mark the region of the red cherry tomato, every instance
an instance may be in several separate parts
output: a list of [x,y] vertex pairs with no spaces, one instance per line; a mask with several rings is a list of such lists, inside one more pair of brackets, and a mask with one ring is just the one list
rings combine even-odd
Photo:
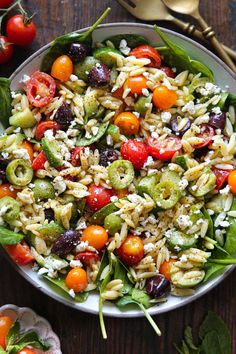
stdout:
[[34,170],[44,169],[44,165],[47,160],[45,154],[43,150],[42,150],[34,160],[32,164],[33,171]]
[[13,54],[13,46],[10,42],[8,38],[4,36],[0,36],[0,64],[4,64],[8,62],[12,56]]
[[106,205],[110,203],[110,198],[114,195],[112,190],[106,188],[100,185],[91,184],[88,189],[88,193],[89,191],[90,195],[86,196],[86,201],[88,205],[88,206],[92,211],[96,211],[100,209]]
[[144,249],[141,238],[137,236],[129,235],[127,237],[120,247],[117,251],[119,258],[123,261],[125,265],[129,266],[133,266],[138,264],[140,262],[144,255]]
[[25,346],[22,350],[17,353],[18,354],[36,354],[36,351],[33,349],[26,347]]
[[24,21],[24,19],[23,15],[18,14],[10,18],[7,23],[6,28],[7,37],[9,38],[10,42],[20,46],[26,46],[32,43],[36,35],[36,27],[33,21],[32,20],[26,21]]
[[6,8],[10,6],[13,2],[13,0],[0,0],[0,8]]
[[131,52],[130,50],[129,56],[134,56],[137,58],[147,58],[151,60],[151,63],[147,66],[158,68],[160,68],[161,64],[161,56],[159,52],[154,48],[149,45],[140,45],[132,50]]
[[35,136],[36,140],[41,140],[43,138],[44,134],[46,131],[51,129],[55,131],[56,131],[60,129],[60,126],[57,122],[53,121],[43,121],[45,122],[40,122],[37,126],[35,132]]
[[163,160],[163,161],[171,159],[176,152],[182,148],[182,144],[181,140],[177,137],[170,135],[165,138],[165,140],[159,140],[152,137],[149,137],[147,143],[148,147],[148,151],[151,156],[157,159]]
[[129,140],[126,142],[122,143],[120,151],[123,159],[128,160],[132,163],[135,169],[138,170],[142,169],[143,165],[147,161],[148,157],[148,153],[146,145],[142,142],[135,140]]
[[228,179],[229,174],[230,172],[229,170],[225,170],[216,168],[214,168],[212,169],[216,177],[216,189],[219,190],[225,185]]
[[75,258],[76,260],[80,260],[84,265],[88,265],[89,266],[93,261],[97,261],[101,258],[100,257],[96,252],[88,251],[83,251],[85,252],[80,252],[76,254]]
[[166,66],[161,66],[161,67],[160,69],[165,72],[165,73],[168,77],[173,78],[175,77],[175,73],[174,72],[170,67]]
[[79,166],[81,165],[80,154],[81,151],[84,151],[85,148],[83,147],[76,147],[72,150],[71,155],[71,164],[75,167]]
[[49,75],[45,73],[38,71],[36,71],[31,77],[27,84],[26,88],[27,96],[31,104],[36,107],[42,107],[46,105],[52,101],[56,91],[56,84],[54,79]]
[[195,145],[194,146],[195,149],[199,149],[203,147],[208,146],[210,144],[211,144],[213,136],[215,135],[215,131],[214,128],[207,124],[202,124],[201,127],[201,132],[196,136],[203,139],[204,141],[202,143]]
[[16,263],[20,265],[26,265],[34,261],[34,258],[31,253],[29,246],[23,241],[21,243],[14,245],[9,245],[5,246],[5,248],[10,256],[13,260]]

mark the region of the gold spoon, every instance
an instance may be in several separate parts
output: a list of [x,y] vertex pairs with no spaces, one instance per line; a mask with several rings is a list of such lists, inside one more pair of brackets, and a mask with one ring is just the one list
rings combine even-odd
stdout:
[[203,34],[205,38],[209,40],[216,50],[221,58],[222,58],[229,67],[235,72],[236,72],[236,67],[235,65],[218,40],[216,37],[215,33],[212,28],[213,27],[210,27],[202,17],[199,12],[199,0],[162,0],[165,5],[171,10],[182,14],[189,15],[196,19],[199,23],[203,30]]
[[[165,21],[169,21],[173,23],[184,31],[186,35],[190,36],[194,36],[201,40],[206,40],[200,31],[193,25],[180,20],[168,12],[168,8],[163,4],[162,0],[145,0],[145,5],[143,0],[132,0],[132,2],[129,0],[117,0],[125,9],[138,19],[147,21],[160,20]],[[232,49],[224,45],[223,46],[224,48],[231,57],[236,61],[236,52]]]

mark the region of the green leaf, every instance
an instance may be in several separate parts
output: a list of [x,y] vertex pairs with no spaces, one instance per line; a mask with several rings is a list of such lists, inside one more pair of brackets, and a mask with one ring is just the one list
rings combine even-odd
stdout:
[[31,346],[38,349],[45,351],[46,351],[51,348],[50,347],[50,346],[41,340],[36,332],[28,332],[19,338],[14,344],[15,345],[9,345],[7,348],[7,352],[9,352],[11,354],[16,354],[20,351],[25,347],[30,345]]
[[225,267],[227,267],[223,265],[213,264],[207,263],[205,270],[205,276],[203,282],[204,283],[217,277],[222,274],[225,270]]
[[10,88],[10,80],[6,78],[0,77],[0,92],[1,112],[1,117],[0,121],[5,129],[7,127],[9,126],[9,118],[11,115],[11,104],[12,100]]
[[[230,224],[230,225],[227,230],[226,235],[226,239],[224,247],[227,252],[231,255],[235,255],[236,251],[236,218],[230,217],[229,215],[228,220]],[[235,197],[232,205],[230,211],[236,211],[236,199]]]
[[21,234],[17,233],[14,232],[2,226],[0,226],[0,244],[5,245],[9,245],[18,244],[25,236]]
[[195,68],[195,72],[200,72],[205,76],[212,80],[214,83],[215,81],[214,76],[211,70],[202,63],[196,60],[194,60],[190,59],[192,70],[193,73]]
[[120,290],[122,294],[126,294],[130,292],[132,288],[132,285],[129,279],[127,274],[130,272],[128,270],[119,259],[117,259],[117,261],[115,265],[114,275],[114,279],[121,279],[123,283],[123,286],[121,290]]
[[185,340],[182,340],[181,347],[176,345],[175,343],[174,345],[176,349],[179,354],[190,354],[189,350],[185,342],[183,341]]
[[138,303],[144,305],[145,308],[149,308],[151,305],[150,301],[151,299],[149,295],[143,290],[138,289],[134,288],[133,287],[131,294],[132,299]]
[[121,309],[126,306],[132,304],[138,305],[136,301],[134,300],[133,299],[131,295],[126,295],[118,299],[115,303],[117,307]]
[[236,258],[225,258],[221,259],[209,259],[208,261],[211,263],[222,265],[227,265],[225,266],[229,265],[236,264]]
[[101,124],[100,125],[98,129],[98,133],[90,138],[83,137],[78,140],[76,144],[78,146],[88,146],[96,142],[101,139],[101,138],[105,133],[108,127],[109,123],[110,122],[105,122]]
[[192,332],[192,328],[189,326],[187,326],[184,332],[184,337],[187,344],[190,349],[196,350],[200,349],[194,344]]
[[6,342],[7,346],[14,344],[14,343],[19,336],[20,330],[20,324],[18,320],[16,320],[12,325],[6,337]]
[[102,208],[100,209],[92,215],[91,221],[95,223],[97,224],[95,225],[103,225],[105,217],[111,214],[112,213],[116,212],[118,209],[115,205],[115,203],[113,202],[106,205]]
[[[199,334],[200,339],[203,341],[203,348],[205,354],[231,354],[231,340],[230,333],[226,325],[222,319],[213,312],[209,311],[205,319],[200,327]],[[218,343],[215,352],[210,351],[214,346],[218,339]]]
[[107,8],[98,20],[86,31],[82,33],[77,33],[75,32],[61,36],[54,40],[50,48],[44,57],[42,62],[41,69],[41,70],[49,73],[52,65],[56,58],[63,54],[67,54],[70,46],[73,43],[79,43],[84,42],[90,45],[91,45],[92,41],[92,33],[108,14],[110,12],[110,8]]
[[98,288],[101,284],[102,280],[100,278],[102,273],[105,268],[105,267],[109,265],[109,260],[108,253],[106,250],[103,254],[100,266],[98,272],[96,279],[96,284]]
[[61,292],[62,295],[65,296],[71,300],[73,299],[76,302],[85,302],[87,299],[89,294],[87,293],[89,292],[77,293],[76,293],[74,298],[72,298],[69,294],[69,290],[66,285],[65,283],[65,279],[64,277],[52,278],[46,275],[44,275],[45,280],[49,282],[56,292]]
[[6,354],[6,352],[0,345],[0,354]]

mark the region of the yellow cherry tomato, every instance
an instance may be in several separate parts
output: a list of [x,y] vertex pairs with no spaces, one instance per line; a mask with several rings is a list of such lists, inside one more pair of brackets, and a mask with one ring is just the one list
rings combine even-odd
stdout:
[[166,279],[171,280],[170,270],[172,265],[172,264],[176,262],[177,261],[173,259],[169,259],[169,261],[167,261],[163,262],[161,266],[160,267],[159,272],[163,275],[164,275]]
[[54,62],[51,69],[51,76],[63,82],[65,82],[69,80],[71,75],[73,72],[73,63],[69,56],[65,55],[61,55],[63,56],[58,57]]
[[144,76],[140,75],[142,76],[131,76],[127,79],[126,84],[132,94],[142,95],[143,94],[143,90],[148,88],[147,84],[147,80]]
[[130,112],[121,112],[116,118],[114,122],[115,125],[119,127],[121,133],[127,135],[133,135],[138,133],[140,125],[140,122],[136,115]]
[[13,321],[10,317],[6,316],[0,316],[0,347],[2,347],[5,351],[6,347],[6,337],[13,323]]
[[232,193],[235,194],[236,194],[236,170],[234,170],[230,172],[228,178],[228,184]]
[[107,242],[108,240],[108,234],[105,229],[101,226],[97,225],[93,225],[89,226],[84,230],[82,235],[81,240],[85,242],[87,241],[89,245],[93,247],[97,250],[99,250],[103,248]]
[[142,240],[139,236],[129,235],[127,237],[120,247],[117,251],[119,257],[124,264],[128,266],[133,266],[138,264],[144,256],[144,247],[142,241]]
[[175,91],[171,90],[170,90],[165,86],[159,86],[155,88],[153,92],[153,99],[152,97],[153,102],[157,109],[166,110],[170,108],[176,104],[177,99],[177,95]]
[[88,283],[87,280],[87,275],[86,271],[82,268],[78,267],[71,269],[67,275],[65,280],[66,286],[70,289],[74,290],[76,292],[81,292],[86,288]]

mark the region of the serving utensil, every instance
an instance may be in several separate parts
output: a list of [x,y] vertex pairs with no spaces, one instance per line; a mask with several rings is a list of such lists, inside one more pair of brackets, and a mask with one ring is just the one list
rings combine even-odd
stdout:
[[171,10],[183,14],[188,15],[194,18],[198,21],[200,25],[203,30],[203,34],[206,39],[208,39],[220,56],[231,69],[236,73],[236,67],[232,60],[226,52],[217,38],[215,33],[211,26],[208,25],[199,12],[199,0],[162,0],[165,5]]
[[[201,40],[206,40],[201,31],[197,30],[195,26],[189,23],[180,20],[169,13],[168,9],[161,0],[145,0],[145,2],[142,0],[132,0],[132,2],[129,0],[117,0],[123,7],[135,17],[139,19],[147,21],[160,20],[165,21],[169,21],[173,23],[179,27],[184,31],[186,35],[190,36],[194,36]],[[236,61],[236,52],[227,46],[223,45],[224,48],[231,57]]]

